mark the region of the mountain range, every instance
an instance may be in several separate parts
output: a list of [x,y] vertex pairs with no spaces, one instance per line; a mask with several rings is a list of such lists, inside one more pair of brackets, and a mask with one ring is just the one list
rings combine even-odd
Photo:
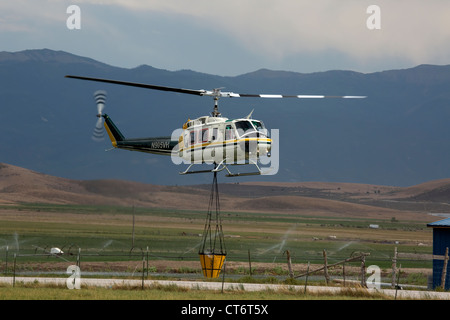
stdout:
[[337,70],[307,74],[263,69],[250,73],[229,77],[201,73],[190,70],[168,71],[144,65],[129,69],[111,66],[95,60],[61,51],[41,49],[16,52],[0,52],[0,161],[51,175],[69,179],[115,179],[162,185],[186,185],[211,183],[209,175],[179,176],[179,172],[186,168],[173,164],[169,157],[116,150],[106,151],[112,147],[109,141],[96,142],[90,139],[97,119],[93,93],[100,88],[108,92],[105,112],[112,118],[125,136],[136,137],[169,135],[187,120],[210,114],[214,103],[211,98],[186,95],[68,79],[63,76],[68,74],[92,77],[98,77],[193,89],[208,89],[218,88],[239,93],[353,95],[366,95],[366,99],[351,100],[347,99],[220,99],[220,111],[228,118],[242,117],[254,110],[253,117],[262,120],[269,129],[279,129],[280,162],[278,174],[272,176],[237,178],[220,178],[222,182],[266,181],[273,182],[347,182],[396,186],[412,186],[423,182],[450,177],[450,90],[450,65],[421,65],[408,69],[383,71],[371,73]]

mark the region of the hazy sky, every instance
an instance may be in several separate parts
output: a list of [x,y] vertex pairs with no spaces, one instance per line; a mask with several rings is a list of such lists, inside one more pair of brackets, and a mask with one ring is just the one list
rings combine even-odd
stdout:
[[[367,72],[414,67],[419,64],[450,64],[450,0],[444,0],[309,0],[229,0],[225,1],[205,0],[115,0],[108,1],[88,0],[0,0],[0,51],[15,51],[44,48],[67,51],[78,55],[85,56],[116,66],[129,68],[144,64],[159,68],[171,70],[188,69],[218,75],[237,75],[263,68],[301,72],[310,72],[339,69]],[[80,9],[79,20],[74,11],[66,12],[70,5],[76,5]],[[80,24],[81,29],[68,29],[67,20],[73,24],[77,20]],[[371,5],[377,5],[380,11],[369,10]]]

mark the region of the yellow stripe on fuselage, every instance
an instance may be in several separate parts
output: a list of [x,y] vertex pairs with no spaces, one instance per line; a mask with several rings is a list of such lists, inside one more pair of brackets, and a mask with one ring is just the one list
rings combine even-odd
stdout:
[[198,143],[186,148],[182,148],[178,151],[184,151],[191,150],[199,148],[203,148],[209,146],[223,145],[225,146],[228,144],[233,144],[241,142],[253,141],[257,141],[258,143],[262,142],[271,143],[272,141],[271,139],[265,138],[247,138],[243,139],[238,139],[222,141],[216,142]]

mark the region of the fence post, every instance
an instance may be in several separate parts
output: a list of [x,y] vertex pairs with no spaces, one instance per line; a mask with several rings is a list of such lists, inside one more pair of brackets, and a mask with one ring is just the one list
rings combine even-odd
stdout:
[[14,253],[13,268],[13,287],[15,287],[15,279],[16,263],[16,253]]
[[324,248],[323,252],[324,262],[324,274],[326,282],[326,285],[328,285],[329,279],[328,269],[327,258],[326,250]]
[[306,295],[307,285],[308,279],[310,266],[310,262],[308,260],[308,264],[307,269],[305,283],[304,292]]
[[365,277],[366,273],[365,262],[365,257],[363,254],[361,257],[361,286],[365,288],[366,287],[367,287],[366,283],[366,279]]
[[397,267],[397,255],[398,257],[397,247],[395,247],[394,250],[394,256],[392,262],[392,281],[391,285],[393,289],[395,286],[396,277]]
[[149,249],[147,245],[146,252],[146,274],[148,278],[149,266]]
[[81,248],[78,248],[77,262],[77,266],[81,269],[81,260],[80,262],[81,256],[80,258],[81,252]]
[[7,277],[8,271],[8,256],[9,248],[10,247],[6,246],[6,250],[5,265],[5,274]]
[[345,261],[343,264],[343,286],[346,287],[346,281],[345,266]]
[[294,278],[294,274],[293,273],[291,260],[290,251],[288,250],[286,250],[287,257],[287,261],[288,265],[289,275],[291,279]]
[[133,204],[132,211],[132,233],[131,246],[132,250],[134,248],[135,232],[135,209]]
[[223,295],[224,289],[225,274],[226,272],[226,261],[227,263],[226,259],[225,259],[223,267],[222,281],[222,285],[221,292]]
[[441,281],[441,285],[442,289],[445,289],[446,276],[447,272],[447,268],[449,257],[449,248],[447,247],[445,252],[443,268],[442,272]]
[[397,298],[397,292],[399,288],[399,282],[401,270],[401,263],[400,266],[398,270],[398,272],[396,284],[395,297],[395,301]]
[[145,268],[145,257],[143,253],[142,256],[142,290],[144,290],[144,284]]
[[252,276],[251,260],[250,249],[248,249],[248,254],[249,270],[249,275]]

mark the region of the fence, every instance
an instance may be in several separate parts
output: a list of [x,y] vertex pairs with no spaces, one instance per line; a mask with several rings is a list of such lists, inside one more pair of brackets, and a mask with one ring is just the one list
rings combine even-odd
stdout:
[[[339,266],[342,268],[343,285],[346,286],[346,266],[350,263],[360,263],[360,286],[367,287],[366,279],[367,273],[366,258],[370,256],[370,253],[361,252],[331,264],[328,263],[327,251],[324,249],[322,253],[323,262],[321,267],[310,270],[311,263],[308,261],[307,271],[296,275],[295,274],[290,250],[285,250],[289,278],[294,279],[305,277],[305,288],[307,284],[309,276],[323,272],[323,276],[327,285],[330,281],[329,271]],[[392,269],[391,286],[398,289],[401,270],[401,264],[398,263],[403,259],[409,259],[429,261],[439,259],[444,260],[444,265],[441,276],[441,287],[445,289],[445,282],[447,271],[449,256],[448,247],[444,256],[438,256],[430,254],[422,254],[404,253],[398,252],[396,246],[394,252],[392,259]],[[150,258],[163,258],[152,255],[149,251],[148,248],[139,252],[133,252],[133,250],[120,254],[84,253],[83,255],[79,247],[76,253],[71,253],[71,256],[76,256],[74,263],[81,269],[83,258],[104,256],[108,258],[117,257],[127,257],[136,263],[142,262],[142,278],[149,275],[149,262]],[[21,254],[13,253],[13,266],[12,268],[13,278],[16,274],[16,262],[17,258],[30,257],[54,257],[68,261],[63,254],[52,253],[48,253]],[[8,248],[5,257],[5,273],[8,274],[10,269],[8,258],[12,255],[8,254]],[[249,273],[252,277],[252,263],[250,249],[248,252]],[[168,258],[182,260],[184,257],[177,256],[167,257]]]
[[[396,247],[393,260],[393,279],[395,274],[396,266],[397,259],[402,258],[414,259],[421,260],[443,260],[443,266],[442,271],[440,277],[440,288],[445,289],[447,274],[447,270],[449,258],[449,248],[447,247],[444,255],[422,254],[402,253],[398,253]],[[433,276],[435,275],[435,271],[433,269]],[[432,281],[435,283],[438,281]]]
[[[309,261],[307,271],[299,275],[295,276],[293,271],[290,252],[286,250],[289,273],[291,278],[295,278],[306,277],[305,283],[307,283],[307,277],[322,270],[327,286],[330,280],[329,273],[328,274],[329,269],[337,266],[342,265],[343,274],[342,272],[344,287],[346,279],[345,264],[350,262],[361,261],[360,284],[363,287],[367,287],[366,278],[367,271],[365,263],[366,257],[370,255],[370,253],[361,253],[350,257],[330,265],[328,263],[327,254],[326,250],[323,250],[323,266],[313,270],[309,270]],[[432,260],[444,260],[444,264],[441,276],[441,288],[445,290],[445,285],[449,256],[449,251],[447,247],[444,256],[425,254],[399,253],[396,246],[392,260],[392,277],[391,286],[394,288],[399,288],[399,283],[401,271],[401,265],[397,266],[399,259],[403,259]]]

